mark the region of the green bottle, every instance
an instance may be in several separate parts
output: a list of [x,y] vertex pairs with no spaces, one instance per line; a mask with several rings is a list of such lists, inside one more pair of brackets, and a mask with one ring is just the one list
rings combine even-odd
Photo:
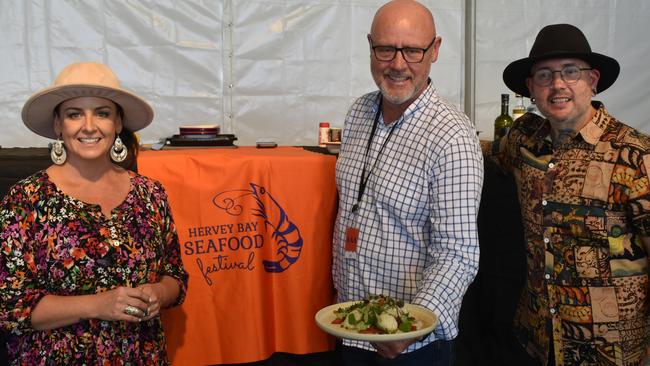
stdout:
[[509,114],[509,94],[501,94],[501,114],[495,119],[494,126],[494,138],[495,140],[502,137],[506,135],[513,124],[513,120]]

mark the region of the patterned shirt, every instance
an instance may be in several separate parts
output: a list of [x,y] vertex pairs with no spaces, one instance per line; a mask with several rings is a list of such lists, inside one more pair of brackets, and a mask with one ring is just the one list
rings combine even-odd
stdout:
[[97,365],[167,365],[166,348],[160,317],[138,323],[89,319],[67,326],[45,331],[36,331],[31,324],[31,311],[43,297],[49,294],[67,296],[93,294],[112,289],[118,286],[136,286],[140,284],[158,282],[163,274],[177,279],[181,289],[177,304],[183,301],[187,284],[187,275],[181,262],[179,243],[164,190],[160,184],[130,171],[131,188],[125,200],[112,211],[111,217],[104,216],[99,205],[84,203],[58,190],[45,171],[41,171],[13,186],[4,198],[0,207],[0,326],[8,333],[8,352],[13,365],[70,365],[74,364]]
[[[358,99],[347,114],[341,150],[336,166],[336,179],[340,199],[333,246],[333,275],[339,301],[358,300],[369,294],[383,294],[428,308],[439,317],[439,324],[431,336],[410,346],[406,351],[410,352],[437,339],[453,339],[457,334],[457,320],[462,298],[477,271],[479,251],[476,221],[483,179],[482,157],[475,130],[466,116],[436,95],[434,87],[430,86],[410,105],[399,120],[386,125],[380,116],[367,158],[366,151],[379,104],[379,92],[370,93]],[[344,251],[346,229],[351,226],[359,228],[357,258],[346,258]],[[367,185],[356,216],[350,211],[356,203],[364,164],[368,176]],[[345,344],[372,350],[369,343],[345,340]]]
[[573,140],[554,150],[550,137],[550,123],[546,119],[530,114],[521,117],[506,139],[495,150],[504,152],[500,156],[502,165],[514,173],[518,187],[527,245],[528,276],[514,322],[517,334],[530,353],[546,364],[552,337],[556,365],[638,365],[647,345],[650,328],[648,313],[648,253],[640,238],[649,236],[650,227],[650,187],[647,166],[650,162],[650,138],[627,126],[608,114],[600,103],[594,102],[597,113]]

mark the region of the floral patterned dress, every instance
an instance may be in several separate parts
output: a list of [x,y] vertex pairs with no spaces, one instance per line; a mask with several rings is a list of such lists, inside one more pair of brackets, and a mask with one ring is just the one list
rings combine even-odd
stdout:
[[94,294],[122,286],[134,287],[140,284],[158,282],[164,274],[178,280],[181,290],[176,305],[184,300],[187,283],[187,275],[182,264],[178,239],[164,188],[157,182],[130,172],[131,188],[125,200],[106,218],[98,205],[84,203],[58,190],[44,170],[25,179],[12,187],[0,204],[0,326],[8,335],[8,352],[12,365],[168,365],[165,340],[160,317],[139,323],[90,319],[52,330],[38,331],[31,327],[31,312],[43,297],[50,294],[66,296]]

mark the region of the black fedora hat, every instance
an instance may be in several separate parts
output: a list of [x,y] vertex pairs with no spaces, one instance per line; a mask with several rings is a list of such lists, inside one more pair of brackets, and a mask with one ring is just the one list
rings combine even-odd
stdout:
[[612,85],[618,77],[620,70],[619,63],[613,58],[593,52],[585,36],[579,28],[569,24],[556,24],[546,26],[540,30],[531,49],[528,57],[517,60],[509,64],[503,71],[503,79],[508,88],[517,93],[527,97],[530,96],[525,81],[530,75],[532,65],[537,61],[554,58],[577,58],[585,61],[593,68],[600,71],[600,77],[597,87],[597,92],[602,92]]

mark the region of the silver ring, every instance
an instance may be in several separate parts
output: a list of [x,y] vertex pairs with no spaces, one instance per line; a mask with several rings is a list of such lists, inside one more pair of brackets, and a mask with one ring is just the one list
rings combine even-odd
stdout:
[[123,312],[128,315],[135,316],[139,316],[142,312],[141,310],[133,306],[129,305],[128,305],[124,308]]

